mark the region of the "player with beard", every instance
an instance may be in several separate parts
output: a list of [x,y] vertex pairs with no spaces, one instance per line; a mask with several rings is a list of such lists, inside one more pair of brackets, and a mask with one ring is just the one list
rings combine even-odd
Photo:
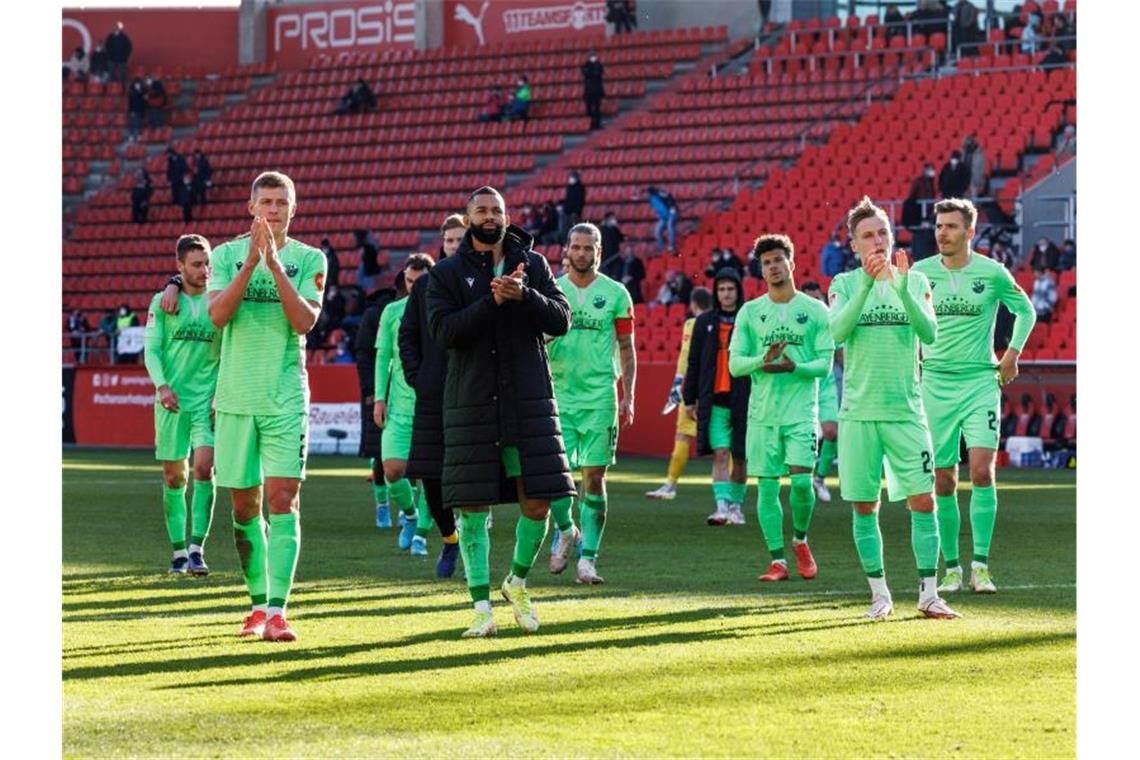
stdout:
[[[579,503],[581,530],[572,522],[573,496],[552,501],[551,510],[558,534],[552,542],[550,572],[559,574],[567,567],[571,551],[581,538],[581,556],[577,565],[576,583],[599,584],[604,582],[595,567],[606,519],[606,471],[614,463],[619,427],[626,430],[633,424],[636,357],[633,339],[633,306],[629,292],[622,284],[597,271],[600,261],[601,233],[592,223],[580,223],[569,229],[566,248],[569,271],[556,281],[571,305],[571,331],[551,342],[548,348],[563,436],[572,471],[581,467],[583,487]],[[623,392],[620,406],[615,385],[614,347],[619,349]]]

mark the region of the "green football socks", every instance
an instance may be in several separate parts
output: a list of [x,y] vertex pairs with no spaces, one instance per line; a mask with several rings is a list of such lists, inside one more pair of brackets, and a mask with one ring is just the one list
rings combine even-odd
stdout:
[[952,568],[959,565],[959,548],[960,516],[957,496],[956,492],[945,496],[935,495],[936,512],[941,544],[941,550],[947,568]]
[[877,510],[871,514],[865,515],[853,509],[853,534],[856,547],[864,572],[869,577],[874,578],[883,577],[883,560],[882,539]]
[[554,523],[560,532],[569,534],[573,528],[572,511],[573,497],[569,496],[552,500],[550,506],[550,512]]
[[733,504],[743,504],[747,490],[747,482],[739,483],[729,481],[729,501]]
[[467,585],[473,601],[477,603],[489,601],[490,593],[489,551],[490,545],[487,523],[488,512],[475,512],[461,511],[459,525],[460,541],[460,550],[467,576]]
[[936,575],[937,562],[939,551],[939,535],[937,521],[934,514],[929,512],[920,512],[911,510],[911,542],[920,578],[930,578]]
[[416,498],[415,502],[416,506],[417,522],[415,534],[418,536],[425,537],[435,528],[435,523],[427,504],[425,489],[419,484],[416,490]]
[[234,538],[245,582],[254,606],[265,605],[267,600],[267,543],[262,520],[260,515],[246,523],[239,522],[234,516]]
[[799,541],[805,541],[816,503],[816,497],[813,485],[811,473],[796,473],[790,475],[790,489],[789,502],[791,507],[794,538]]
[[973,560],[984,564],[988,563],[988,557],[996,521],[997,505],[996,486],[982,487],[974,485],[972,491],[970,505],[970,519],[974,545]]
[[213,480],[194,480],[191,501],[191,544],[203,547],[211,526],[215,499],[215,485]]
[[779,496],[780,488],[779,478],[758,478],[758,493],[757,512],[762,534],[773,560],[781,560],[785,558],[783,534],[783,511]]
[[820,450],[816,465],[815,474],[821,478],[825,478],[830,472],[837,453],[837,442],[824,439],[821,444]]
[[520,514],[516,529],[516,541],[512,566],[512,573],[516,578],[525,579],[537,555],[546,536],[549,519],[545,518],[541,520],[535,520]]
[[416,513],[414,491],[411,483],[406,477],[395,481],[387,481],[388,485],[388,494],[390,503],[392,507],[410,517]]
[[582,539],[582,557],[588,559],[596,559],[604,531],[606,518],[607,498],[605,494],[597,495],[587,493],[582,501],[580,518]]
[[717,502],[723,501],[731,503],[733,491],[731,481],[713,481],[712,486],[714,497]]
[[171,488],[163,485],[163,498],[166,526],[170,542],[174,551],[184,550],[186,546],[186,503],[185,499],[186,489],[185,485],[178,488]]
[[285,608],[292,585],[299,556],[301,532],[298,512],[291,511],[284,514],[270,514],[268,518],[269,523],[268,554],[269,575],[268,602],[270,608]]

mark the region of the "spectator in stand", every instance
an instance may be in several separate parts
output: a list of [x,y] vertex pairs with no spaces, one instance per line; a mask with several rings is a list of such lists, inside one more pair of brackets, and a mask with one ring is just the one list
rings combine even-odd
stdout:
[[146,223],[150,206],[150,200],[154,191],[150,177],[144,166],[140,170],[134,186],[131,191],[131,210],[132,222],[139,224]]
[[930,218],[932,207],[927,205],[924,213],[924,207],[922,201],[930,201],[936,198],[935,183],[935,171],[932,164],[924,164],[923,172],[913,180],[908,194],[903,204],[902,215],[902,225],[910,229],[919,227]]
[[92,330],[86,317],[81,310],[76,309],[71,311],[68,318],[68,332],[76,364],[84,364],[86,360],[86,334]]
[[1064,240],[1059,254],[1057,258],[1057,271],[1061,272],[1076,268],[1076,252],[1075,241],[1071,239]]
[[734,253],[730,248],[726,247],[722,249],[714,248],[710,255],[710,264],[705,270],[705,275],[710,278],[714,278],[721,269],[726,268],[733,270],[742,281],[743,281],[745,269],[743,262]]
[[1051,68],[1059,66],[1066,66],[1069,62],[1069,58],[1063,47],[1057,42],[1052,42],[1038,65],[1043,68]]
[[645,268],[640,259],[636,257],[629,246],[623,246],[618,256],[612,258],[607,264],[604,274],[621,283],[629,290],[633,304],[644,303],[641,284],[645,276]]
[[375,94],[365,80],[360,78],[340,100],[334,113],[338,115],[365,113],[377,109],[377,100]]
[[181,208],[184,222],[190,222],[193,220],[192,215],[194,192],[193,187],[193,174],[187,171],[183,176],[181,181],[175,189],[175,204]]
[[132,51],[132,44],[125,32],[123,22],[118,21],[112,31],[105,40],[104,45],[109,65],[109,73],[112,80],[120,83],[125,87],[127,83],[128,62]]
[[976,135],[971,133],[965,138],[962,149],[963,163],[969,170],[970,181],[967,190],[968,195],[971,199],[984,196],[987,188],[988,178],[986,174],[986,160],[983,148],[977,140]]
[[379,248],[378,243],[369,231],[357,228],[354,232],[356,243],[360,250],[360,261],[357,272],[357,285],[365,293],[371,292],[376,286],[375,278],[382,271],[379,262]]
[[147,91],[142,79],[136,78],[131,83],[128,93],[128,134],[131,141],[137,140],[140,135],[147,109]]
[[942,198],[964,198],[970,183],[970,168],[963,163],[961,150],[954,150],[946,164],[942,168],[939,174],[938,183],[939,192]]
[[625,238],[624,234],[620,228],[615,212],[610,209],[606,214],[600,227],[602,252],[601,264],[603,264],[618,253]]
[[165,87],[160,79],[147,77],[144,82],[146,91],[147,111],[147,122],[149,127],[155,128],[162,127],[165,123],[169,99]]
[[990,252],[990,258],[996,262],[1000,263],[1008,270],[1013,270],[1014,259],[1012,251],[1008,246],[999,241],[995,241]]
[[200,149],[196,149],[193,154],[193,204],[205,206],[207,202],[207,192],[212,186],[212,168],[206,156]]
[[1077,147],[1076,142],[1076,130],[1075,125],[1069,124],[1064,127],[1062,134],[1057,138],[1057,144],[1054,155],[1058,163],[1071,156],[1075,156]]
[[90,56],[89,75],[93,80],[103,83],[107,83],[110,73],[109,62],[107,54],[102,44],[96,44]]
[[168,146],[166,153],[167,158],[166,177],[171,189],[171,203],[179,206],[179,188],[185,175],[190,172],[188,161],[172,146]]
[[[122,303],[119,307],[115,315],[115,335],[117,339],[126,328],[139,326],[137,317],[126,303]],[[118,347],[116,344],[115,351],[115,363],[123,363],[125,355],[118,352]],[[137,361],[137,356],[133,358]]]
[[1035,245],[1030,264],[1035,271],[1040,269],[1057,270],[1058,268],[1059,250],[1055,244],[1046,238],[1041,237]]
[[582,65],[581,70],[584,81],[584,98],[586,106],[586,113],[591,119],[591,130],[601,129],[602,123],[602,102],[605,96],[603,79],[604,73],[604,68],[594,51],[590,51],[586,62]]
[[1061,39],[1055,43],[1067,57],[1065,62],[1069,62],[1067,56],[1070,51],[1075,48],[1076,43],[1075,38],[1076,32],[1075,28],[1066,15],[1062,13],[1055,13],[1052,17],[1050,36]]
[[326,283],[330,286],[339,286],[339,260],[336,251],[332,246],[330,240],[326,237],[321,240],[320,247],[325,256],[327,264],[326,275]]
[[512,223],[520,227],[534,238],[536,235],[538,224],[538,215],[532,204],[524,204],[520,209],[516,215],[512,215]]
[[118,332],[117,325],[117,312],[114,310],[108,310],[99,322],[99,332],[106,340],[110,360],[113,364],[116,356],[116,344]]
[[529,116],[529,110],[533,97],[533,91],[526,74],[519,76],[516,89],[504,113],[504,120],[511,121],[518,119],[527,120]]
[[495,122],[500,121],[507,104],[507,100],[501,87],[493,87],[488,90],[488,95],[478,115],[479,122]]
[[1028,21],[1022,31],[1020,48],[1022,53],[1032,55],[1037,52],[1038,41],[1041,36],[1040,30],[1041,20],[1041,16],[1036,13],[1030,13],[1028,19]]
[[605,20],[614,25],[614,34],[630,33],[637,24],[635,2],[631,0],[606,0]]
[[693,286],[689,279],[681,272],[674,270],[669,270],[664,281],[657,294],[656,300],[659,304],[666,305],[677,303],[687,304],[693,290]]
[[558,222],[559,216],[553,202],[547,200],[539,209],[536,220],[537,228],[536,238],[540,244],[549,244],[557,242],[558,226]]
[[[663,250],[674,251],[676,247],[676,225],[679,213],[676,201],[668,191],[650,185],[645,189],[648,200],[658,218],[658,223],[655,229],[655,236],[659,252]],[[668,247],[666,248],[662,233],[667,231],[668,239]]]
[[906,37],[905,18],[896,5],[892,3],[887,6],[882,19],[882,23],[887,26],[886,33],[886,37],[888,44],[892,37],[900,36]]
[[820,256],[822,274],[830,278],[844,271],[845,252],[838,233],[834,231],[828,242],[821,251]]
[[581,221],[586,200],[586,188],[577,171],[570,171],[562,203],[563,209],[563,217],[560,229],[560,244],[565,243],[565,234],[567,230]]
[[[960,45],[969,44],[975,44],[983,40],[979,25],[979,18],[978,11],[971,0],[960,0],[953,8],[953,22],[951,28],[950,48],[956,50]],[[962,54],[976,55],[976,49],[969,49]]]
[[946,34],[951,12],[941,0],[917,0],[915,11],[911,13],[909,19],[912,23],[912,32],[928,35],[941,32]]
[[87,81],[90,68],[90,62],[82,46],[75,48],[71,58],[63,65],[69,70],[72,77],[79,81]]
[[1051,270],[1039,268],[1035,268],[1036,276],[1032,291],[1031,300],[1037,314],[1038,322],[1050,322],[1058,297],[1055,279]]

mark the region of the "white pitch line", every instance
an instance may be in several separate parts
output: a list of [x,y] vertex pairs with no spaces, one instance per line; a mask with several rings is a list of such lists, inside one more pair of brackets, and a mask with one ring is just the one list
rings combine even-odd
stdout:
[[[760,598],[781,597],[804,597],[827,596],[864,596],[869,592],[861,591],[827,590],[829,591],[812,591],[773,593],[761,594]],[[1004,585],[1000,587],[998,591],[1029,590],[1075,588],[1076,583],[1066,584],[1034,584],[1010,586]]]

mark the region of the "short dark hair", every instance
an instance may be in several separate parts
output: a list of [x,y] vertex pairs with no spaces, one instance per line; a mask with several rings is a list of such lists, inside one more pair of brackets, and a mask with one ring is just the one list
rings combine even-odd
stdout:
[[404,269],[410,268],[417,271],[430,270],[434,265],[435,261],[428,253],[418,252],[409,255],[406,260]]
[[466,229],[466,225],[464,224],[462,215],[458,214],[451,214],[445,218],[440,228],[440,235],[445,235],[448,230],[458,228]]
[[810,280],[803,283],[801,287],[801,291],[818,290],[822,291],[821,285],[817,282],[813,280]]
[[935,215],[957,212],[961,215],[967,229],[972,228],[975,226],[978,213],[976,208],[970,200],[961,198],[946,198],[935,203],[934,208]]
[[495,195],[502,199],[503,197],[501,193],[495,188],[486,184],[472,192],[468,197],[466,204],[468,208],[476,197],[482,195]]
[[753,251],[754,257],[758,262],[762,254],[774,250],[779,250],[783,251],[787,260],[792,261],[794,257],[794,245],[788,236],[780,234],[764,234],[755,239]]
[[712,308],[712,293],[708,288],[701,286],[693,288],[690,297],[690,303],[704,311],[707,311]]
[[209,255],[211,252],[211,247],[209,242],[204,236],[197,234],[185,234],[178,238],[176,245],[176,255],[179,262],[184,262],[188,253],[194,250],[201,250]]
[[260,174],[253,182],[251,188],[251,201],[255,198],[258,190],[261,188],[285,188],[292,203],[296,204],[296,194],[294,182],[288,176],[283,173],[275,171],[267,171]]

